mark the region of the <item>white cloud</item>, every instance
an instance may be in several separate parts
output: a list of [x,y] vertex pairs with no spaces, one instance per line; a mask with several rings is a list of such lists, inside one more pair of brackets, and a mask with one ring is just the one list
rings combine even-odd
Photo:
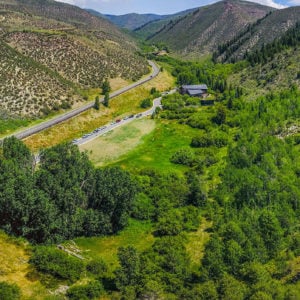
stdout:
[[66,3],[73,5],[75,5],[81,7],[86,7],[87,3],[92,1],[84,0],[56,0],[54,1]]
[[[277,3],[272,0],[249,0],[252,2],[258,3],[264,5],[272,7],[279,9],[285,8],[288,7]],[[296,1],[300,2],[300,0],[294,0],[292,1]]]
[[288,2],[291,4],[296,5],[300,5],[300,0],[292,0]]

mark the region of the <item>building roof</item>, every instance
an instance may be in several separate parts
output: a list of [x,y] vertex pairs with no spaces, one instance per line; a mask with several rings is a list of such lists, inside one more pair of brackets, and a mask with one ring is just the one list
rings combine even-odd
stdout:
[[182,88],[188,90],[207,90],[208,88],[206,84],[202,84],[200,85],[183,85]]
[[201,95],[205,93],[206,92],[201,89],[196,89],[198,90],[192,89],[188,89],[187,91],[190,96]]

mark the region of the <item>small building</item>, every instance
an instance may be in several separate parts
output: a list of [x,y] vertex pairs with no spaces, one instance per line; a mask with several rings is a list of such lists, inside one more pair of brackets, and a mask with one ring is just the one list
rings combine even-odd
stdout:
[[180,89],[180,93],[183,94],[187,94],[192,97],[199,97],[203,98],[207,96],[208,94],[208,88],[206,84],[201,84],[199,85],[183,85]]

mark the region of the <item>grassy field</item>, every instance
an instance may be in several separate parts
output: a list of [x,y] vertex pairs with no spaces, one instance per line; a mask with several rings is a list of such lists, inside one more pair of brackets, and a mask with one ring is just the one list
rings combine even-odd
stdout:
[[143,142],[143,137],[153,131],[155,127],[155,121],[150,119],[138,119],[140,120],[135,120],[128,124],[120,127],[83,145],[79,147],[81,151],[87,151],[92,162],[97,166],[102,166],[109,163],[116,162],[119,158],[135,148],[136,147]]
[[140,108],[140,102],[145,98],[149,97],[149,94],[152,87],[156,87],[160,92],[168,89],[174,85],[174,78],[166,71],[164,71],[151,81],[146,83],[111,100],[108,108],[101,106],[100,110],[98,111],[92,109],[82,114],[67,121],[42,132],[32,136],[26,139],[25,142],[32,150],[36,151],[39,149],[52,146],[62,142],[74,139],[81,136],[85,133],[89,132],[98,127],[108,123],[112,120],[120,116],[124,116],[127,114],[135,113],[145,110]]
[[142,222],[131,219],[128,227],[117,235],[113,236],[105,237],[79,238],[75,240],[76,244],[82,249],[86,256],[93,258],[97,257],[101,257],[108,265],[111,271],[115,269],[118,266],[117,255],[118,248],[122,246],[125,247],[131,245],[135,247],[138,251],[142,251],[148,249],[153,244],[154,240],[152,233],[152,227],[151,223],[147,222]]
[[142,168],[154,168],[163,172],[174,171],[176,170],[180,172],[186,170],[186,167],[180,165],[176,165],[170,162],[170,157],[178,150],[182,148],[189,147],[192,137],[197,134],[198,130],[185,125],[180,125],[175,122],[165,121],[157,121],[156,127],[154,131],[148,135],[144,137],[142,145],[141,144],[118,160],[117,164],[134,172],[138,171]]
[[45,287],[43,287],[39,281],[34,279],[29,279],[27,276],[28,272],[30,272],[30,265],[28,264],[29,256],[27,246],[25,243],[10,238],[2,232],[0,232],[0,281],[4,281],[17,284],[20,288],[22,293],[22,299],[45,299],[46,296],[49,295]]

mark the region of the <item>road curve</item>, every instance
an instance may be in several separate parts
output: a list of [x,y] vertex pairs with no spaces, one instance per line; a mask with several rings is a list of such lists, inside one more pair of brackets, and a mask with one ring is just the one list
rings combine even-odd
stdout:
[[[60,115],[50,120],[46,121],[34,126],[18,132],[8,136],[14,136],[19,139],[23,139],[44,130],[69,119],[86,111],[90,109],[94,106],[94,102],[91,102],[83,106]],[[151,80],[159,74],[160,70],[158,66],[152,61],[148,61],[152,68],[152,73],[148,76],[130,85],[120,89],[110,94],[110,99],[120,95],[142,84]],[[100,102],[104,102],[104,97],[100,98]],[[3,141],[4,138],[0,139],[0,142]]]
[[[116,128],[124,125],[136,119],[143,118],[141,117],[151,116],[155,111],[157,107],[163,108],[162,107],[161,103],[162,97],[160,97],[153,100],[153,105],[149,110],[133,115],[128,116],[122,119],[119,119],[118,122],[113,122],[96,129],[92,132],[83,136],[83,137],[73,140],[72,144],[81,145],[88,143],[98,137],[103,135],[108,132]],[[178,90],[174,89],[172,90],[163,94],[165,95],[172,94],[176,92]]]

